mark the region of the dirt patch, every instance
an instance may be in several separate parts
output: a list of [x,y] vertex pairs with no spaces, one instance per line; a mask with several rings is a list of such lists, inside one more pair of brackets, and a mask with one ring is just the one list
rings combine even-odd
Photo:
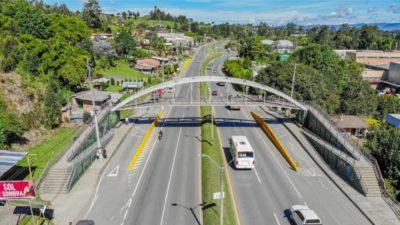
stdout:
[[22,77],[16,73],[12,72],[10,73],[0,73],[0,90],[3,96],[7,102],[9,106],[16,110],[18,113],[23,114],[31,112],[34,108],[35,104],[37,103],[37,99],[36,94],[27,92],[29,88],[23,87],[22,81]]

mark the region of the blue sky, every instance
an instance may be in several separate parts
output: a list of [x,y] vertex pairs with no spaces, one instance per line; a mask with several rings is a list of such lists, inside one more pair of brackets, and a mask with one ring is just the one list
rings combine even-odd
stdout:
[[[115,0],[98,0],[104,12],[113,13],[129,10],[138,11],[142,14],[147,14],[155,5],[175,15],[184,15],[198,21],[222,23],[222,22],[241,23],[258,23],[262,21],[275,25],[285,24],[288,22],[293,22],[304,25],[315,24],[367,23],[382,22],[400,22],[400,0],[355,0],[351,1],[339,0],[291,0],[287,1],[277,0],[250,0],[244,1],[222,0]],[[44,0],[50,4],[59,4],[66,3],[71,10],[81,10],[83,5],[84,0]]]

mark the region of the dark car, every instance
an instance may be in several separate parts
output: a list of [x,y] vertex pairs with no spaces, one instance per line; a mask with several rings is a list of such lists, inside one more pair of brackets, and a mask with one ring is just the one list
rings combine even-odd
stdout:
[[92,220],[82,220],[78,221],[76,225],[95,225],[94,221]]
[[212,90],[212,95],[215,96],[219,95],[218,94],[218,91],[214,90],[213,92]]
[[225,82],[217,82],[217,85],[220,86],[225,86]]

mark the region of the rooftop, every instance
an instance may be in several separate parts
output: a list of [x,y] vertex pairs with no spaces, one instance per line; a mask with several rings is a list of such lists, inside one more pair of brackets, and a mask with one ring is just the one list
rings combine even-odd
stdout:
[[368,126],[361,117],[353,115],[337,115],[332,117],[333,121],[337,124],[339,129],[368,129]]
[[145,58],[137,60],[136,65],[136,66],[143,67],[150,67],[154,68],[160,66],[160,62],[158,60],[150,58]]
[[400,120],[400,114],[394,114],[388,113],[389,115],[396,119]]
[[93,96],[91,91],[85,91],[77,93],[74,96],[74,98],[85,101],[92,101],[92,97],[93,98],[95,102],[103,102],[109,99],[113,99],[113,102],[115,99],[119,99],[122,95],[117,93],[103,91],[93,90]]
[[0,150],[0,178],[4,174],[21,160],[27,153],[25,152],[17,152],[4,150]]
[[121,88],[142,88],[144,84],[143,82],[123,82],[121,86],[123,87]]

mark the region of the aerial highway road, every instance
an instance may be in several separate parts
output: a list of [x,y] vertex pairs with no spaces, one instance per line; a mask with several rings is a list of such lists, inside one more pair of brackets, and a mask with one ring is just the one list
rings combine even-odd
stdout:
[[[222,119],[218,126],[224,148],[228,159],[230,156],[228,139],[233,135],[246,135],[255,152],[255,170],[236,170],[229,165],[229,171],[238,208],[240,219],[242,225],[263,224],[290,224],[288,217],[288,208],[295,204],[306,204],[320,216],[324,224],[340,225],[371,224],[364,216],[347,198],[331,180],[327,178],[323,172],[281,122],[264,112],[261,108],[248,106],[237,110],[230,110],[225,107],[215,107],[216,118],[241,119],[236,122],[225,124]],[[291,155],[300,163],[301,167],[300,171],[296,172],[292,170],[273,144],[255,123],[249,111],[254,111],[268,120],[275,132]],[[222,97],[229,86],[220,86],[212,84],[211,90],[216,90]],[[218,75],[223,76],[221,69],[222,60],[217,60],[214,64],[212,69],[218,71]],[[231,95],[236,95],[231,86],[229,90]]]
[[[99,183],[98,189],[88,210],[86,218],[94,220],[96,224],[105,225],[116,224],[120,225],[124,224],[147,225],[151,224],[162,225],[191,224],[201,224],[201,216],[199,207],[195,210],[189,209],[201,203],[200,152],[200,131],[198,122],[180,124],[172,118],[186,118],[199,117],[199,107],[165,107],[163,117],[171,119],[160,122],[155,132],[162,130],[164,134],[162,140],[155,140],[146,147],[137,162],[133,171],[128,171],[128,166],[140,140],[133,139],[132,135],[128,135],[128,139],[122,144],[121,148],[113,158]],[[201,48],[193,60],[185,75],[191,76],[199,74],[200,61],[204,61],[205,53],[205,48]],[[184,85],[176,89],[177,97],[182,98],[190,98],[190,85]],[[199,87],[196,83],[193,87],[193,99],[199,98]],[[115,176],[107,176],[113,173],[118,166],[120,172]]]

